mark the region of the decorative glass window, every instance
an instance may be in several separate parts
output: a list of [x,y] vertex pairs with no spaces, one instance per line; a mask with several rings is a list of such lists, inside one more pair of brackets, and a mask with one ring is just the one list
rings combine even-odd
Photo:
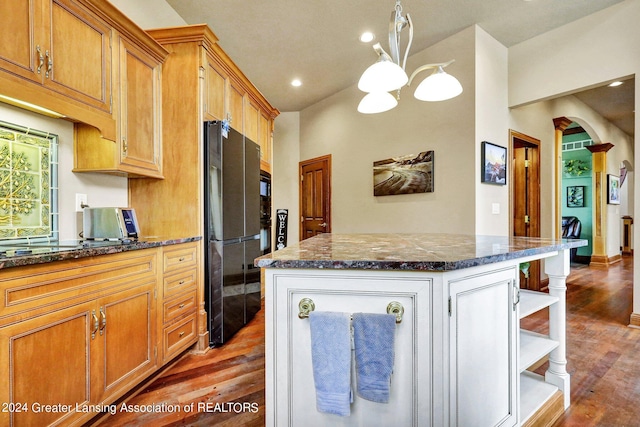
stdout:
[[0,121],[0,240],[23,241],[58,240],[58,136],[52,134]]

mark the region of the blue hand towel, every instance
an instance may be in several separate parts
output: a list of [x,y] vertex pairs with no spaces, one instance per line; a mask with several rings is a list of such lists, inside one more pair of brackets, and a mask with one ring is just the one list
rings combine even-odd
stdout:
[[318,411],[343,416],[350,416],[350,404],[352,400],[351,383],[351,342],[350,317],[349,313],[325,312],[318,312],[312,311],[309,316],[310,321],[312,362],[316,394],[316,406]]
[[395,315],[385,314],[353,313],[353,319],[357,388],[358,395],[365,399],[380,403],[389,403],[390,383],[394,360],[394,347],[396,320]]

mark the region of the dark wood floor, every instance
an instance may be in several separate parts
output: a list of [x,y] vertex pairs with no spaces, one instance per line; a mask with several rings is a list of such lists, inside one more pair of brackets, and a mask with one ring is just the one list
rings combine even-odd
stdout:
[[[567,340],[568,370],[571,375],[571,406],[555,426],[605,427],[640,426],[640,329],[628,327],[632,304],[632,258],[624,258],[621,262],[604,271],[574,264],[568,282],[567,305]],[[194,404],[194,411],[167,412],[144,414],[129,414],[120,412],[105,419],[100,426],[264,426],[264,309],[254,320],[222,348],[212,350],[205,356],[187,355],[168,371],[128,402],[137,405],[160,404],[184,406]],[[526,328],[545,332],[547,313],[541,312],[524,320]],[[200,405],[209,404],[210,413],[196,408]]]

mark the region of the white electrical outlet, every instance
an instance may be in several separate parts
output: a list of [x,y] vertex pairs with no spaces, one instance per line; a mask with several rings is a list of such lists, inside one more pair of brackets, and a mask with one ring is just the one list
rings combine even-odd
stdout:
[[76,201],[75,203],[77,212],[82,212],[84,207],[88,205],[88,201],[87,196],[86,194],[76,193],[75,195]]

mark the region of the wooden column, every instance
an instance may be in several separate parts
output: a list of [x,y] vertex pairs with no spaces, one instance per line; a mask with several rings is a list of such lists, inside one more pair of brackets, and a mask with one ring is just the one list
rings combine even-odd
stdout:
[[604,143],[586,147],[592,154],[592,170],[594,190],[593,224],[592,251],[590,266],[609,267],[609,260],[606,252],[607,224],[607,194],[606,153],[615,146],[610,143]]
[[558,251],[558,254],[545,260],[545,272],[549,278],[549,295],[557,297],[558,301],[549,307],[549,337],[553,340],[559,342],[558,347],[551,352],[549,356],[549,367],[545,374],[545,381],[555,385],[563,392],[564,398],[564,408],[567,409],[570,404],[570,375],[566,369],[567,362],[566,354],[566,278],[570,272],[569,249]]
[[555,131],[554,156],[556,162],[555,167],[556,172],[554,186],[556,194],[555,203],[555,238],[562,238],[561,220],[562,214],[562,204],[561,200],[562,188],[562,139],[564,130],[572,123],[572,120],[566,117],[559,117],[553,119]]

